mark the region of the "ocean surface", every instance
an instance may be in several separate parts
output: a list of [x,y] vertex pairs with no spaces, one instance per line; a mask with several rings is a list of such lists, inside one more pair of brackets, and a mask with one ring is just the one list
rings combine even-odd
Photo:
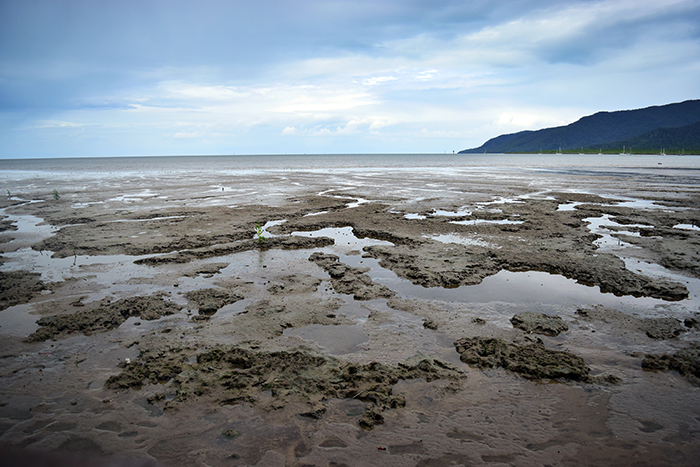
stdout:
[[487,154],[483,155],[463,154],[348,154],[320,155],[251,155],[229,156],[149,156],[127,157],[72,158],[0,159],[0,171],[3,179],[25,175],[29,172],[50,172],[67,176],[91,173],[105,175],[116,172],[152,173],[157,172],[170,173],[178,171],[187,172],[216,172],[220,173],[248,171],[365,169],[458,169],[502,169],[506,170],[531,169],[535,170],[584,169],[599,170],[622,169],[653,170],[664,169],[683,169],[700,170],[700,156],[623,155],[545,155],[523,154]]

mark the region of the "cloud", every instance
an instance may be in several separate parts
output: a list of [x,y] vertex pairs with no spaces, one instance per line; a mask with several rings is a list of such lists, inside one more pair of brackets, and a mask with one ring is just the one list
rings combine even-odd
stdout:
[[362,84],[366,86],[374,86],[383,84],[388,82],[397,80],[399,78],[392,76],[380,76],[374,77],[366,78],[362,80]]
[[[124,0],[127,5],[88,1],[79,7],[60,1],[38,2],[0,2],[0,141],[15,150],[31,153],[34,140],[75,130],[122,152],[138,152],[139,143],[161,153],[173,153],[198,144],[229,153],[233,144],[263,152],[302,152],[326,143],[350,152],[359,148],[428,151],[444,137],[451,146],[474,147],[501,133],[569,123],[594,111],[644,107],[698,97],[700,86],[695,78],[700,72],[700,3],[695,0],[616,0],[559,2],[551,0],[489,2],[446,0],[400,2],[379,0],[351,2],[277,0],[273,6],[252,2],[206,1],[206,7],[174,0],[165,9],[160,2]],[[100,147],[52,145],[58,152],[100,151]]]
[[172,137],[178,139],[182,139],[199,138],[203,136],[203,135],[197,132],[177,132],[172,135]]
[[565,120],[559,119],[550,115],[546,115],[542,109],[537,112],[520,112],[514,111],[499,113],[496,123],[499,127],[505,129],[509,128],[515,131],[526,129],[535,129],[547,127],[566,125],[571,122]]

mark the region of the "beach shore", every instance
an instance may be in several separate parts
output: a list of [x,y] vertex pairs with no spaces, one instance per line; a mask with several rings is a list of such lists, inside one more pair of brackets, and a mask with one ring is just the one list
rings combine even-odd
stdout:
[[220,175],[128,175],[79,180],[44,174],[7,186],[8,196],[1,200],[0,331],[0,444],[8,448],[140,464],[156,461],[169,466],[213,465],[424,466],[451,465],[694,465],[700,452],[700,178],[692,171],[654,168],[618,170],[425,172],[420,170],[268,171]]

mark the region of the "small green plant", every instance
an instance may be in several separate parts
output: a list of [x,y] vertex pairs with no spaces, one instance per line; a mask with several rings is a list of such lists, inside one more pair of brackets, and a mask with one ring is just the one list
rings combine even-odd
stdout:
[[258,241],[258,244],[262,244],[264,242],[265,238],[263,235],[263,226],[258,222],[256,222],[255,231],[256,229],[256,237]]
[[11,193],[9,189],[7,189],[7,197],[10,198],[11,198]]
[[54,188],[53,192],[53,196],[55,200],[59,200],[60,198],[60,196],[56,188],[55,190]]

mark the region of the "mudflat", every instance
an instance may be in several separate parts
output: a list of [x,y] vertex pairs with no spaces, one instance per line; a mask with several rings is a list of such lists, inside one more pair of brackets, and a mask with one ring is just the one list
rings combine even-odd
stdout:
[[696,170],[652,166],[635,169],[545,170],[274,170],[233,173],[116,175],[75,180],[46,172],[8,185],[0,222],[0,443],[6,459],[39,456],[60,461],[97,460],[107,465],[255,465],[416,466],[502,464],[517,465],[695,465],[700,451],[700,175]]

